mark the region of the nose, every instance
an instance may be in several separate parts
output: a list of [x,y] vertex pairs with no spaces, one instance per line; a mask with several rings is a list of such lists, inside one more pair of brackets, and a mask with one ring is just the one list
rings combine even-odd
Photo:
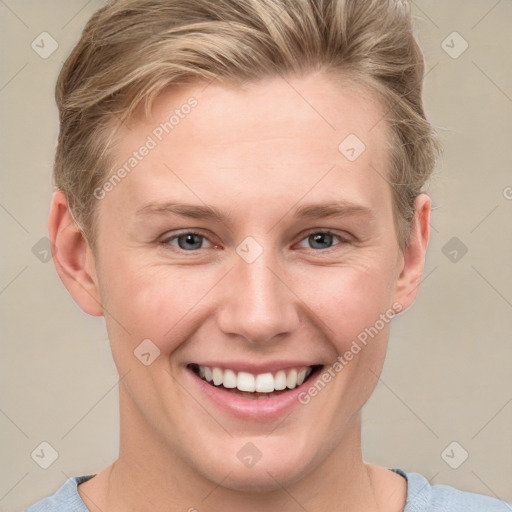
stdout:
[[290,288],[282,269],[266,251],[255,261],[249,263],[240,258],[236,257],[234,267],[228,274],[223,286],[222,300],[217,311],[217,320],[219,328],[227,335],[236,335],[251,343],[262,343],[274,341],[276,337],[291,333],[296,329],[300,321],[297,307],[298,299]]

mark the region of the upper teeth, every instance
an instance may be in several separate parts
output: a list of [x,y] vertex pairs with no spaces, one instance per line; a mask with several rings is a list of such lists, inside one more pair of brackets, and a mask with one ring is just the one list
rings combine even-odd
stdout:
[[236,388],[240,391],[270,393],[277,390],[292,389],[302,384],[312,371],[311,367],[305,367],[279,371],[274,374],[270,373],[264,373],[255,375],[244,371],[236,372],[229,369],[224,370],[217,367],[207,367],[199,365],[199,376],[209,382],[213,382],[214,385],[232,389]]

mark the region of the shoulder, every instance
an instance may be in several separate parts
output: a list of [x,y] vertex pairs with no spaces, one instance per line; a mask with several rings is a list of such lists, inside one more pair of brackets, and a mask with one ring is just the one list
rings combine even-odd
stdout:
[[407,481],[407,498],[404,512],[503,512],[506,510],[512,510],[512,504],[496,498],[480,494],[460,490],[450,486],[444,485],[431,485],[425,477],[417,473],[409,473],[399,469],[392,470],[402,475]]
[[95,475],[89,475],[87,476],[79,476],[70,478],[52,495],[37,502],[25,510],[25,512],[88,512],[87,508],[83,502],[78,492],[77,488],[79,484],[88,480]]

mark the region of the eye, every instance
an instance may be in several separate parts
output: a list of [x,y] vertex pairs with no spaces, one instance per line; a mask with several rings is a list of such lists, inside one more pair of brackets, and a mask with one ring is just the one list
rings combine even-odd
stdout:
[[[215,245],[206,239],[206,236],[196,232],[190,231],[172,235],[167,237],[160,242],[164,245],[170,245],[187,252],[190,252],[205,248],[205,242],[211,246]],[[323,231],[317,231],[309,233],[298,245],[305,248],[304,243],[310,244],[308,248],[319,250],[330,249],[337,245],[350,242],[347,237],[343,237],[327,230]]]
[[184,232],[165,238],[161,243],[165,245],[171,245],[176,246],[180,249],[186,251],[192,251],[204,248],[203,243],[207,240],[205,236],[195,232]]
[[304,247],[303,243],[305,242],[310,244],[310,248],[317,249],[329,249],[333,247],[333,245],[338,245],[333,243],[336,238],[340,243],[345,243],[349,241],[347,239],[335,234],[330,231],[316,231],[308,234],[301,242],[300,246]]

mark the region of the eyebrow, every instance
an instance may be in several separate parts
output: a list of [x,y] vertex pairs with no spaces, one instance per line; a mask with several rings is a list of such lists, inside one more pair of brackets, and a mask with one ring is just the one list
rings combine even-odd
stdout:
[[[197,205],[174,202],[151,202],[139,209],[136,213],[137,216],[144,216],[152,214],[172,214],[195,219],[204,219],[216,221],[222,223],[226,223],[233,219],[233,215],[224,213],[215,207],[204,205]],[[300,219],[309,219],[313,220],[331,217],[336,217],[359,216],[366,217],[369,221],[374,220],[375,217],[373,212],[369,207],[343,200],[323,203],[308,204],[296,208],[291,211],[294,216]]]
[[306,219],[312,219],[312,220],[330,217],[362,216],[367,218],[369,221],[374,219],[374,213],[369,207],[343,200],[342,200],[323,203],[306,205],[294,209],[294,214],[297,218]]
[[143,216],[153,214],[173,214],[196,219],[209,219],[223,223],[230,220],[232,216],[223,213],[219,210],[217,208],[205,205],[196,205],[173,202],[150,202],[136,212],[136,216]]

